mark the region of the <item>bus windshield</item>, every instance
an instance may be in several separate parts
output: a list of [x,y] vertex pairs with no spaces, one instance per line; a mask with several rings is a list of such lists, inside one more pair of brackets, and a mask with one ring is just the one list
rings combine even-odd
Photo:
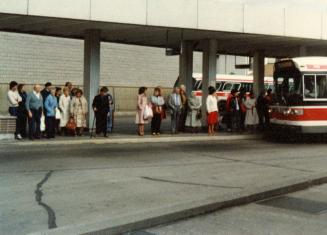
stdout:
[[274,78],[276,96],[276,100],[275,101],[281,104],[291,105],[295,105],[299,104],[302,100],[301,87],[301,77],[299,76],[290,76],[284,75],[286,76],[278,76]]

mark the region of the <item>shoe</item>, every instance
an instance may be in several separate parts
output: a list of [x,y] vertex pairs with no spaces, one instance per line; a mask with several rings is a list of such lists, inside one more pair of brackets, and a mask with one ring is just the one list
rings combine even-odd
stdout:
[[159,131],[158,133],[155,134],[159,136],[160,136],[160,135]]
[[22,140],[22,136],[19,134],[17,135],[15,135],[15,139],[20,140]]
[[157,134],[154,132],[151,134],[154,136]]

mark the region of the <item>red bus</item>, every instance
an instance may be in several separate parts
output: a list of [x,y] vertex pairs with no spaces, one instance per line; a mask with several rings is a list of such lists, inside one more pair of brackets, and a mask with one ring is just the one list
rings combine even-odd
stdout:
[[274,68],[274,86],[273,103],[270,108],[270,120],[273,131],[284,129],[294,131],[298,133],[327,133],[327,57],[300,57],[302,58],[286,59],[275,63]]

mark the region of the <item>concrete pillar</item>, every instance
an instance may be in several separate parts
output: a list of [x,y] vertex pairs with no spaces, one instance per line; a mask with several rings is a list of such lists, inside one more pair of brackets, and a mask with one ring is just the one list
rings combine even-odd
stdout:
[[88,128],[92,128],[94,117],[94,113],[92,109],[92,103],[94,96],[98,93],[100,81],[100,30],[88,30],[85,32],[84,49],[84,94],[88,102],[89,107],[88,120],[87,118]]
[[253,74],[254,84],[253,88],[254,92],[256,95],[257,96],[264,90],[264,86],[265,68],[265,59],[264,52],[262,51],[257,51],[254,53],[253,60]]
[[184,84],[186,87],[186,92],[188,96],[190,96],[192,91],[193,84],[192,80],[193,74],[193,43],[189,41],[183,41],[181,44],[181,53],[179,59],[179,85]]
[[206,121],[206,99],[208,95],[208,87],[211,86],[216,86],[217,63],[217,47],[218,45],[217,40],[213,39],[208,39],[203,42],[203,62],[202,67],[203,65],[202,72],[202,102],[203,124],[207,125],[206,124],[205,119]]
[[307,47],[305,46],[300,46],[299,49],[299,57],[302,57],[307,56]]

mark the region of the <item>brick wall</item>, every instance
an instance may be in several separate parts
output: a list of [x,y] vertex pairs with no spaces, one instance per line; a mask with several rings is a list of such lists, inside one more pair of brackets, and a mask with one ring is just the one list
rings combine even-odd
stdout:
[[[75,84],[82,84],[83,80],[83,41],[79,40],[66,39],[7,33],[0,33],[0,82],[2,83],[14,80],[26,83],[44,83],[48,81],[59,84],[71,81]],[[171,86],[174,82],[178,75],[178,56],[166,57],[163,49],[117,44],[107,43],[101,43],[101,83],[117,86],[154,86],[158,85],[165,86]],[[200,55],[197,55],[195,60],[199,66]],[[194,68],[198,71],[202,68]]]
[[[66,81],[70,81],[77,85],[82,85],[83,81],[83,41],[79,40],[59,38],[0,32],[0,83],[4,85],[0,85],[0,113],[6,112],[6,95],[7,85],[10,81],[15,80],[20,83],[31,84],[38,83],[43,84],[49,81],[55,84],[63,85]],[[165,56],[164,49],[110,43],[101,43],[101,84],[109,86],[124,87],[117,90],[116,95],[126,100],[130,100],[130,103],[124,102],[119,105],[121,110],[127,110],[134,106],[134,100],[131,100],[132,94],[138,86],[154,87],[159,85],[163,87],[172,87],[178,75],[179,56]],[[221,73],[244,73],[244,71],[236,71],[234,67],[235,57],[220,56],[218,62],[218,71]],[[201,53],[196,52],[194,55],[194,72],[202,72],[202,60]],[[130,94],[127,99],[123,94]]]
[[[83,41],[79,40],[59,38],[0,32],[0,82],[4,83],[14,80],[26,83],[44,83],[48,81],[59,84],[71,81],[76,84],[82,84],[83,78]],[[178,75],[179,60],[178,56],[165,56],[165,49],[108,43],[101,43],[101,83],[116,86],[155,86],[159,85],[167,87],[173,84]],[[244,71],[236,71],[234,67],[234,57],[219,56],[218,71],[221,73],[244,73]],[[202,62],[201,53],[194,53],[194,72],[202,72]]]

